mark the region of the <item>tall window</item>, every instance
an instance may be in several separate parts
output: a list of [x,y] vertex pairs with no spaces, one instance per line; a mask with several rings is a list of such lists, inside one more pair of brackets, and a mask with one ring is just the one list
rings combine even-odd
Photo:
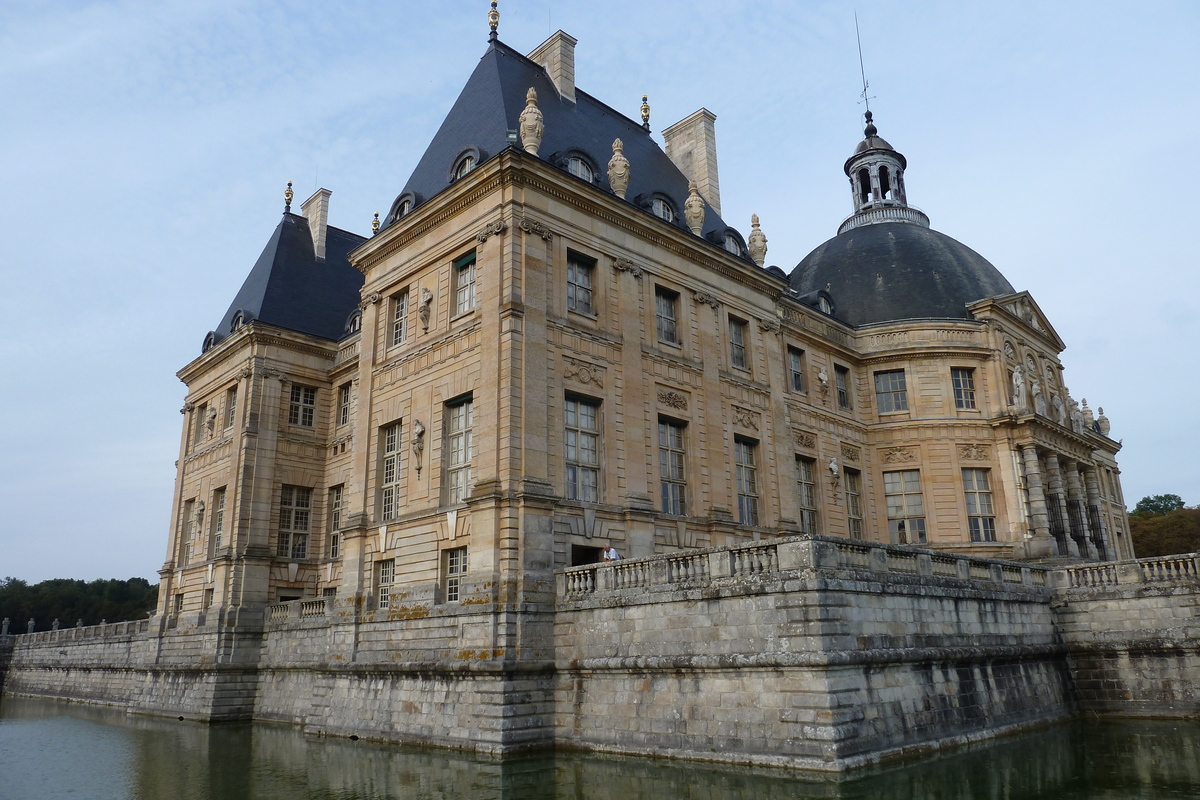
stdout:
[[738,503],[738,517],[741,524],[757,526],[759,521],[758,508],[758,497],[756,475],[756,443],[751,441],[738,438],[735,442],[735,457]]
[[397,516],[400,497],[401,451],[401,423],[397,422],[382,429],[381,448],[382,457],[380,483],[380,516],[384,521]]
[[237,387],[234,386],[227,389],[225,397],[225,401],[224,410],[225,414],[224,427],[227,429],[234,425],[237,403]]
[[908,409],[905,375],[904,370],[877,371],[874,375],[878,413],[886,413]]
[[225,523],[226,488],[222,487],[214,491],[213,497],[211,523],[210,546],[213,556],[223,545],[223,539]]
[[799,506],[799,525],[802,533],[817,534],[817,502],[816,479],[816,462],[812,459],[796,455],[796,465]]
[[379,608],[390,608],[390,597],[395,575],[395,563],[394,558],[378,561],[376,566],[377,598]]
[[849,389],[849,371],[846,367],[835,365],[834,370],[837,395],[838,407],[844,410],[848,410],[852,409],[851,396]]
[[328,548],[328,558],[335,559],[340,556],[340,530],[342,526],[342,518],[344,485],[338,485],[330,488],[328,506],[329,529]]
[[845,493],[848,523],[848,532],[851,539],[863,539],[863,523],[861,501],[861,476],[858,471],[847,468],[844,472],[845,476]]
[[398,345],[407,340],[408,324],[409,291],[405,290],[392,299],[392,321],[391,342],[392,346]]
[[804,392],[803,358],[804,354],[802,350],[792,347],[788,347],[787,352],[788,384],[790,389],[795,392]]
[[287,485],[283,485],[281,490],[278,556],[283,558],[298,559],[307,559],[311,511],[311,488]]
[[667,514],[682,515],[686,514],[685,442],[685,424],[668,420],[660,420],[658,425],[662,506],[662,511]]
[[567,268],[567,310],[591,315],[594,311],[593,304],[593,285],[594,263],[590,260],[569,252]]
[[475,282],[476,278],[476,261],[475,254],[471,253],[459,259],[454,263],[453,270],[455,293],[455,314],[462,314],[474,309],[476,302]]
[[183,505],[180,523],[180,558],[183,565],[187,565],[191,559],[194,531],[195,500],[186,500]]
[[976,409],[975,387],[973,376],[974,370],[967,368],[951,368],[956,409]]
[[291,388],[289,414],[289,424],[313,428],[315,415],[315,403],[316,389],[312,387],[293,385]]
[[901,544],[922,544],[926,542],[926,530],[919,471],[915,470],[883,472],[889,531],[893,542]]
[[729,322],[730,355],[732,366],[747,369],[746,348],[746,332],[747,322],[730,317]]
[[657,339],[661,342],[675,344],[679,343],[677,328],[678,294],[656,287],[655,296]]
[[471,478],[473,402],[470,398],[465,401],[447,406],[445,424],[447,448],[446,470],[447,484],[447,503],[451,505],[461,503],[469,496]]
[[582,399],[567,397],[564,408],[566,478],[565,493],[567,498],[598,503],[599,463],[599,403]]
[[994,510],[988,469],[963,468],[962,473],[971,541],[976,542],[996,542]]
[[193,447],[196,447],[203,443],[205,436],[206,421],[208,412],[208,407],[207,403],[202,403],[197,405],[193,413]]
[[342,426],[347,425],[350,420],[351,392],[352,384],[347,383],[339,387],[338,394],[338,414],[337,425]]
[[445,591],[445,601],[450,602],[459,602],[461,595],[461,583],[463,576],[467,573],[467,547],[460,547],[444,551],[443,562],[443,567]]

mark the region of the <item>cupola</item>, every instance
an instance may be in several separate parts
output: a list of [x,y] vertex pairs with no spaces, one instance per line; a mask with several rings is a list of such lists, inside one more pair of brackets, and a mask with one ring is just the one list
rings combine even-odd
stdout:
[[865,114],[864,138],[858,145],[853,154],[845,163],[844,170],[850,181],[855,213],[841,225],[839,232],[875,222],[890,221],[912,222],[928,227],[930,222],[923,212],[908,206],[904,181],[904,171],[907,165],[906,158],[880,136],[873,122],[872,112],[868,110]]

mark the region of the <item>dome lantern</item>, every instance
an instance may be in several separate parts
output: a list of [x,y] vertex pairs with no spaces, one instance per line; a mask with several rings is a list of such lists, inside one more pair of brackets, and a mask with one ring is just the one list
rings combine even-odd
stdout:
[[868,110],[865,115],[864,139],[860,142],[852,156],[845,163],[844,170],[850,180],[855,214],[843,224],[843,230],[882,221],[905,221],[928,226],[929,222],[923,213],[908,206],[903,174],[907,164],[905,157],[878,135],[878,130],[874,124],[872,112]]

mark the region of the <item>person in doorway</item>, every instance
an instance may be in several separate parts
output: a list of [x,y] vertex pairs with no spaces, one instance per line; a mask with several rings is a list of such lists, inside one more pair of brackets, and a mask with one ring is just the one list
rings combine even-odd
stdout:
[[616,548],[610,545],[603,551],[603,559],[605,562],[621,560],[621,557]]

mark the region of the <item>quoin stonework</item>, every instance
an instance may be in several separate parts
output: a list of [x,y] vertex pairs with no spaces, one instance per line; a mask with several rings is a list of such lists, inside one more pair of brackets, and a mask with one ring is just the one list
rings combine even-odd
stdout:
[[[9,637],[8,691],[125,703],[133,710],[206,719],[260,718],[296,722],[309,730],[505,752],[548,744],[835,768],[1095,709],[1195,714],[1194,680],[1163,655],[1164,641],[1196,666],[1195,642],[1173,616],[1197,591],[1194,559],[1134,562],[1108,418],[1070,395],[1059,335],[1028,291],[1015,289],[987,259],[941,232],[907,200],[906,162],[866,113],[864,136],[845,163],[854,212],[791,271],[768,265],[771,208],[750,220],[722,219],[714,114],[703,108],[653,138],[647,97],[632,120],[575,86],[574,39],[560,30],[526,56],[499,40],[495,18],[486,51],[402,190],[364,236],[329,226],[327,188],[294,207],[289,183],[283,216],[232,303],[179,376],[187,386],[174,503],[157,611],[148,622]],[[1136,608],[1158,650],[1127,629],[1121,608]]]

